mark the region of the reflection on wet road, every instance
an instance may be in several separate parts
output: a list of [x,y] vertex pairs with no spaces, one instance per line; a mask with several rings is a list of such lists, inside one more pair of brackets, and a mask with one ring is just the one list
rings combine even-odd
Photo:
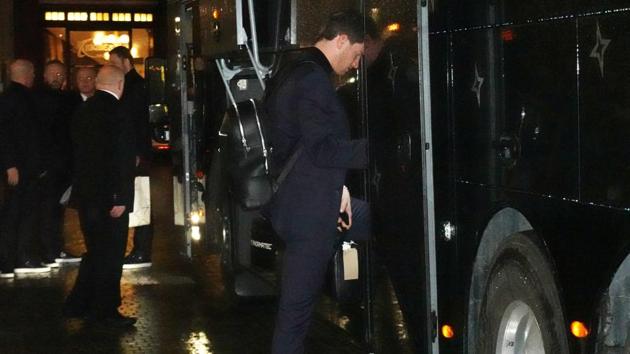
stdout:
[[[191,263],[181,256],[183,248],[183,231],[173,225],[171,181],[171,168],[164,162],[152,169],[152,196],[156,230],[152,269],[125,271],[122,279],[123,304],[120,310],[125,314],[139,317],[135,329],[122,331],[88,326],[80,320],[64,320],[61,315],[61,306],[73,283],[78,269],[78,265],[66,265],[48,274],[0,280],[0,353],[125,353],[166,353],[261,354],[269,352],[275,309],[273,300],[238,302],[226,298],[216,255],[208,255]],[[348,353],[362,353],[361,347],[353,337],[326,320],[330,320],[342,327],[348,325],[349,318],[329,303],[323,300],[320,311],[307,340],[307,352],[321,354]],[[404,329],[397,332],[393,324],[391,330],[377,325],[380,353],[409,353],[405,348]],[[65,223],[66,245],[69,251],[80,254],[84,251],[75,210],[68,210]],[[376,318],[391,323],[398,316],[395,307]]]

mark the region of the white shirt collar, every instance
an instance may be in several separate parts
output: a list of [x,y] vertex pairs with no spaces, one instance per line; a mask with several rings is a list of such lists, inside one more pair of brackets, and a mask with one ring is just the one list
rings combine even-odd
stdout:
[[108,93],[112,95],[118,100],[120,100],[120,97],[115,93],[109,90],[105,89],[100,89],[100,90]]
[[85,101],[90,97],[82,93],[80,93],[80,95],[83,101],[85,102]]

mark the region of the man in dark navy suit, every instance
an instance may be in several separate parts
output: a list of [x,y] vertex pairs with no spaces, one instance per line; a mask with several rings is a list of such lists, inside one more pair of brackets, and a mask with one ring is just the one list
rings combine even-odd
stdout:
[[[110,51],[109,63],[123,70],[125,74],[125,82],[124,93],[121,99],[122,111],[133,121],[135,140],[135,149],[137,169],[135,173],[139,176],[148,176],[148,169],[151,150],[151,129],[149,119],[149,108],[145,79],[134,69],[133,58],[129,49],[120,45]],[[153,231],[153,224],[135,227],[133,239],[133,248],[131,252],[125,259],[123,268],[128,269],[150,267],[152,264],[151,260]]]
[[44,146],[41,140],[43,132],[35,109],[36,105],[32,90],[34,78],[34,66],[29,60],[17,59],[9,65],[10,85],[0,98],[0,163],[5,171],[8,185],[6,201],[0,212],[0,266],[0,278],[10,278],[16,274],[49,272],[50,268],[41,264],[34,253],[35,237],[39,218],[38,209],[40,202],[40,181],[47,173],[43,157]]
[[50,267],[59,267],[60,263],[80,262],[81,258],[64,251],[63,225],[65,208],[58,202],[71,183],[72,157],[70,134],[70,121],[75,105],[71,96],[64,88],[67,82],[67,70],[65,65],[59,61],[53,59],[44,66],[43,85],[35,91],[36,108],[42,130],[42,145],[46,147],[43,156],[47,174],[40,179],[41,193],[39,238],[43,249],[43,262]]
[[71,133],[73,142],[74,164],[73,197],[78,207],[80,224],[85,239],[87,254],[83,257],[74,287],[67,300],[64,309],[64,315],[68,317],[86,317],[109,326],[121,327],[132,326],[135,322],[135,318],[125,317],[116,310],[121,303],[120,292],[120,282],[128,229],[128,215],[133,205],[135,158],[134,149],[133,122],[120,112],[119,99],[123,92],[124,74],[121,70],[113,66],[107,65],[100,69],[96,81],[97,92],[83,104],[73,116]]
[[[331,16],[313,48],[309,48],[297,61],[285,68],[289,73],[276,75],[283,78],[277,86],[271,81],[266,102],[270,120],[270,135],[278,165],[282,166],[295,151],[301,151],[291,171],[280,187],[268,209],[274,229],[286,244],[283,263],[281,292],[272,349],[273,354],[291,354],[304,352],[303,341],[308,329],[314,307],[322,286],[327,266],[333,255],[338,238],[337,231],[347,230],[350,238],[365,239],[368,230],[367,205],[362,201],[351,199],[348,189],[344,186],[347,169],[364,169],[367,165],[367,140],[351,140],[348,119],[335,90],[332,74],[342,75],[358,67],[363,51],[363,20],[360,14],[353,12],[340,12]],[[348,219],[339,218],[344,213]]]

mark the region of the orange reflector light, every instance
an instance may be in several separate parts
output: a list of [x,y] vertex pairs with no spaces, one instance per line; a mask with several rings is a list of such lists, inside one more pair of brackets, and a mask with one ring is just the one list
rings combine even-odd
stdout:
[[571,324],[571,332],[575,337],[580,338],[584,338],[588,336],[589,332],[588,328],[585,325],[585,324],[579,321],[573,321]]
[[443,325],[442,328],[442,334],[444,338],[450,339],[454,337],[454,332],[453,328],[449,325]]
[[400,30],[400,24],[398,23],[393,23],[387,26],[387,30],[391,32],[395,32]]
[[218,20],[220,16],[220,14],[219,10],[215,8],[215,9],[212,10],[212,17],[214,20]]
[[168,145],[157,145],[157,149],[160,150],[169,150],[170,148],[170,146]]

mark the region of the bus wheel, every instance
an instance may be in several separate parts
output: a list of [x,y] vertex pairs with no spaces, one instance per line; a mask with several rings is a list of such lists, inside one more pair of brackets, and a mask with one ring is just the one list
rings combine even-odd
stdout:
[[480,313],[480,335],[477,339],[477,353],[518,354],[565,354],[569,353],[562,306],[556,284],[548,262],[540,248],[527,235],[518,233],[508,238],[499,250],[490,275]]

